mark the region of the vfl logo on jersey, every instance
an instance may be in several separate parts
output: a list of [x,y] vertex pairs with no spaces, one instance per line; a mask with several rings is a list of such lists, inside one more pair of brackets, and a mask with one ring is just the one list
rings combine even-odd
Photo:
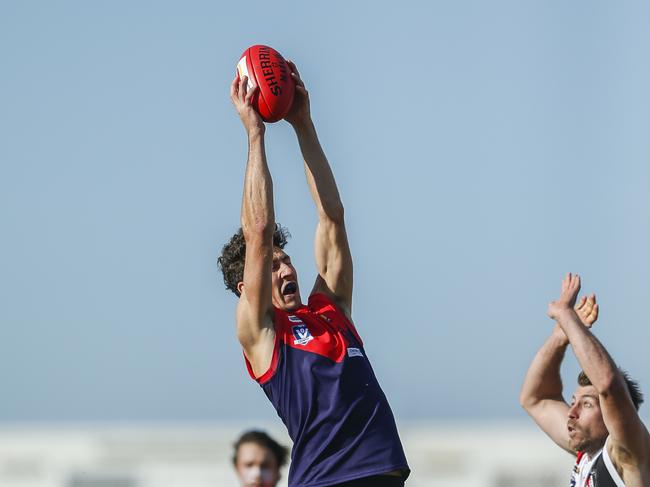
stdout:
[[301,322],[301,324],[292,326],[292,331],[294,338],[294,345],[305,345],[313,339],[313,337],[305,324]]

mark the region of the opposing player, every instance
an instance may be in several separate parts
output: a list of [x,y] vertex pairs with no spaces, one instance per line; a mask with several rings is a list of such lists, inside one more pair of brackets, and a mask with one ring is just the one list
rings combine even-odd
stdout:
[[234,80],[231,86],[231,98],[247,131],[249,147],[241,215],[241,228],[224,247],[219,262],[226,286],[239,297],[236,314],[237,332],[251,376],[258,382],[284,422],[293,441],[289,481],[291,487],[360,486],[402,486],[409,471],[392,412],[373,372],[361,339],[352,320],[353,266],[344,223],[344,210],[331,168],[321,147],[311,118],[308,94],[294,64],[289,63],[296,86],[294,102],[286,119],[294,128],[303,157],[307,181],[318,215],[315,243],[315,255],[318,274],[306,305],[302,301],[296,270],[284,248],[288,235],[285,229],[276,225],[273,201],[273,187],[264,147],[265,125],[250,104],[256,88],[248,90],[246,77]]
[[[643,398],[637,384],[618,368],[604,347],[589,330],[598,317],[598,306],[594,295],[582,299],[574,310],[580,287],[580,276],[568,274],[562,282],[562,291],[559,299],[549,304],[548,315],[557,322],[550,337],[537,353],[527,373],[520,396],[520,403],[545,433],[557,444],[577,457],[571,480],[571,487],[650,487],[650,435],[637,413]],[[563,400],[560,368],[566,348],[570,344],[583,370],[578,377],[578,386],[569,405]]]

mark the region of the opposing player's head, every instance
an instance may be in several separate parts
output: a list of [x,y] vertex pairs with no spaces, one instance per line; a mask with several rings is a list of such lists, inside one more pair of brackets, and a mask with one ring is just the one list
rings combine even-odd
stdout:
[[[605,424],[600,406],[599,396],[598,392],[584,372],[580,372],[578,379],[578,386],[573,396],[568,414],[568,420],[567,424],[569,436],[569,447],[576,451],[583,451],[591,454],[602,448],[609,433]],[[632,380],[625,371],[619,370],[627,386],[628,392],[637,411],[643,402],[643,396],[636,382]]]
[[[290,235],[287,229],[277,223],[273,237],[273,244],[274,248],[272,268],[269,270],[272,274],[272,302],[275,307],[287,311],[294,310],[302,304],[299,290],[297,273],[291,262],[289,255],[283,250]],[[246,249],[246,244],[241,227],[237,232],[223,248],[222,253],[218,260],[219,267],[222,271],[226,288],[240,297],[244,289],[243,279]]]
[[275,487],[280,477],[280,471],[286,462],[288,450],[274,440],[267,434],[261,431],[250,431],[243,434],[234,444],[233,464],[242,487]]

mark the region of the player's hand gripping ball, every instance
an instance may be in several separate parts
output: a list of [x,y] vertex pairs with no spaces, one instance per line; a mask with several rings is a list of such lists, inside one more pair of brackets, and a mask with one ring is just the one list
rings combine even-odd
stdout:
[[292,106],[295,88],[295,84],[292,78],[290,69],[286,61],[279,52],[270,47],[262,45],[254,45],[245,50],[237,65],[237,70],[239,77],[247,76],[249,90],[256,84],[259,88],[251,100],[253,106],[265,122],[277,122],[286,116]]

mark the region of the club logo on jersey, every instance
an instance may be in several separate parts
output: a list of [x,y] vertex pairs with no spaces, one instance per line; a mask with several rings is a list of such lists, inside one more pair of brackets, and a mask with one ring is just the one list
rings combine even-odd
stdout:
[[596,473],[597,472],[593,471],[591,472],[590,472],[588,480],[586,484],[586,487],[594,487],[596,484]]
[[313,337],[305,324],[301,322],[301,324],[292,326],[292,331],[294,338],[294,345],[306,345],[309,341],[313,340]]

